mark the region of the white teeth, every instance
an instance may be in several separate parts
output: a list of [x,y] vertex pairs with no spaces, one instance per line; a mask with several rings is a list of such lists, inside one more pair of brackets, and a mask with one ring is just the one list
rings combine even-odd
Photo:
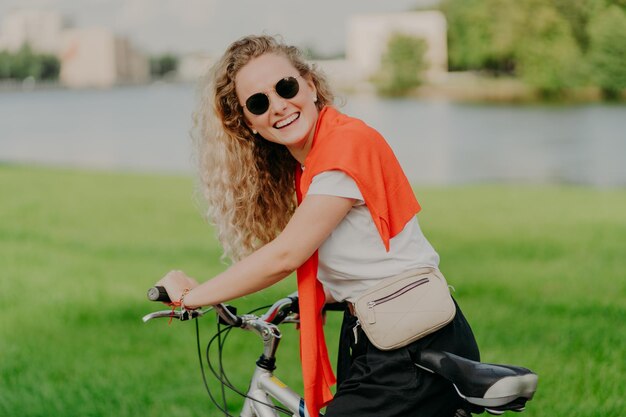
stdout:
[[299,113],[296,113],[291,116],[287,118],[276,123],[275,126],[277,128],[281,128],[291,123],[296,120],[299,116]]

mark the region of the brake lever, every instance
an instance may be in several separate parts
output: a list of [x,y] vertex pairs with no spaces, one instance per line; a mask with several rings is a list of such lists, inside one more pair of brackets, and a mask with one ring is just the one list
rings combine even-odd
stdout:
[[210,308],[205,310],[164,310],[151,313],[146,315],[141,319],[144,323],[157,318],[175,318],[181,321],[185,321],[197,318],[205,314],[212,309]]

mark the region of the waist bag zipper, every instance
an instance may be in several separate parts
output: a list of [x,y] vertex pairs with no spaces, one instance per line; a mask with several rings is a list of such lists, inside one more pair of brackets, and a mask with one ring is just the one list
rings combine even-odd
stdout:
[[383,304],[396,298],[417,287],[429,282],[429,278],[426,277],[414,282],[407,285],[384,297],[374,300],[367,302],[368,310],[367,315],[368,323],[373,324],[376,322],[374,308],[376,305]]

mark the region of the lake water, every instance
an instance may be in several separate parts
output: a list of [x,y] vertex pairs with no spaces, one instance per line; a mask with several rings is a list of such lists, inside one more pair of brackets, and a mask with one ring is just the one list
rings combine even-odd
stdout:
[[[599,186],[626,186],[626,106],[596,104],[559,106],[472,105],[441,101],[383,100],[370,96],[346,96],[342,108],[346,113],[363,119],[382,133],[395,151],[410,180],[417,184],[452,184],[486,182],[571,183]],[[0,93],[0,161],[111,169],[191,173],[189,132],[195,100],[195,89],[189,85],[166,84],[105,90],[60,90]]]

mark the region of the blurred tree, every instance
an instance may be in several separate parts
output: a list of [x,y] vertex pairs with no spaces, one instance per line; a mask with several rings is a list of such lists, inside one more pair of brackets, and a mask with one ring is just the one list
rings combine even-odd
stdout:
[[[528,16],[526,27],[526,36],[516,52],[516,57],[518,68],[518,73],[527,84],[538,89],[542,96],[552,98],[560,96],[565,90],[582,85],[585,79],[586,63],[570,27],[565,18],[552,8],[546,7],[537,9],[533,14]],[[539,4],[542,0],[533,0]]]
[[10,78],[12,62],[12,56],[6,51],[0,51],[0,79],[6,79]]
[[626,24],[623,19],[626,12],[626,0],[442,0],[441,7],[448,20],[448,37],[449,69],[454,70],[468,70],[488,72],[493,75],[505,74],[517,76],[546,96],[557,96],[569,89],[594,83],[601,87],[607,96],[615,95],[622,87],[623,69],[626,65],[624,56]]
[[59,76],[60,70],[60,61],[55,56],[51,55],[43,55],[39,58],[41,59],[41,64],[40,79],[45,80],[57,80]]
[[592,16],[601,10],[606,7],[606,0],[552,0],[553,5],[560,15],[566,19],[570,26],[573,35],[582,52],[587,52],[589,45],[588,25]]
[[626,88],[626,12],[621,8],[615,5],[609,7],[594,17],[589,27],[590,43],[589,62],[593,69],[594,80],[603,91],[605,97],[612,99],[619,97]]
[[40,71],[40,64],[36,58],[31,48],[28,44],[24,44],[20,50],[13,56],[11,72],[10,77],[16,79],[24,79],[30,77],[37,78],[37,76]]
[[489,71],[496,75],[501,74],[505,74],[510,75],[515,73],[516,69],[515,55],[521,41],[524,37],[526,14],[524,5],[522,0],[488,0],[488,6],[491,11],[490,22],[491,27],[494,34],[491,49],[491,53],[485,67]]
[[426,43],[423,39],[400,33],[396,33],[391,36],[388,42],[387,50],[382,57],[380,69],[373,78],[373,82],[380,94],[391,96],[400,96],[405,95],[417,87],[423,82],[422,78],[426,65],[424,58],[426,50]]
[[519,0],[444,0],[441,6],[443,11],[446,15],[448,23],[448,39],[449,67],[453,70],[485,70],[497,75],[502,73],[509,74],[513,73],[515,69],[515,50],[523,29],[522,23],[525,15],[523,6]]
[[153,78],[162,78],[173,75],[177,71],[179,62],[178,57],[172,54],[166,53],[166,54],[150,57],[150,73]]
[[60,68],[60,62],[55,56],[47,54],[42,54],[34,53],[29,45],[25,44],[20,50],[14,53],[4,51],[0,53],[0,79],[9,79],[22,80],[31,77],[37,80],[54,80],[58,79]]
[[486,2],[482,0],[444,0],[441,5],[442,12],[446,15],[448,27],[448,44],[449,64],[450,70],[470,70],[483,68],[493,39],[492,31],[489,22],[489,15]]

